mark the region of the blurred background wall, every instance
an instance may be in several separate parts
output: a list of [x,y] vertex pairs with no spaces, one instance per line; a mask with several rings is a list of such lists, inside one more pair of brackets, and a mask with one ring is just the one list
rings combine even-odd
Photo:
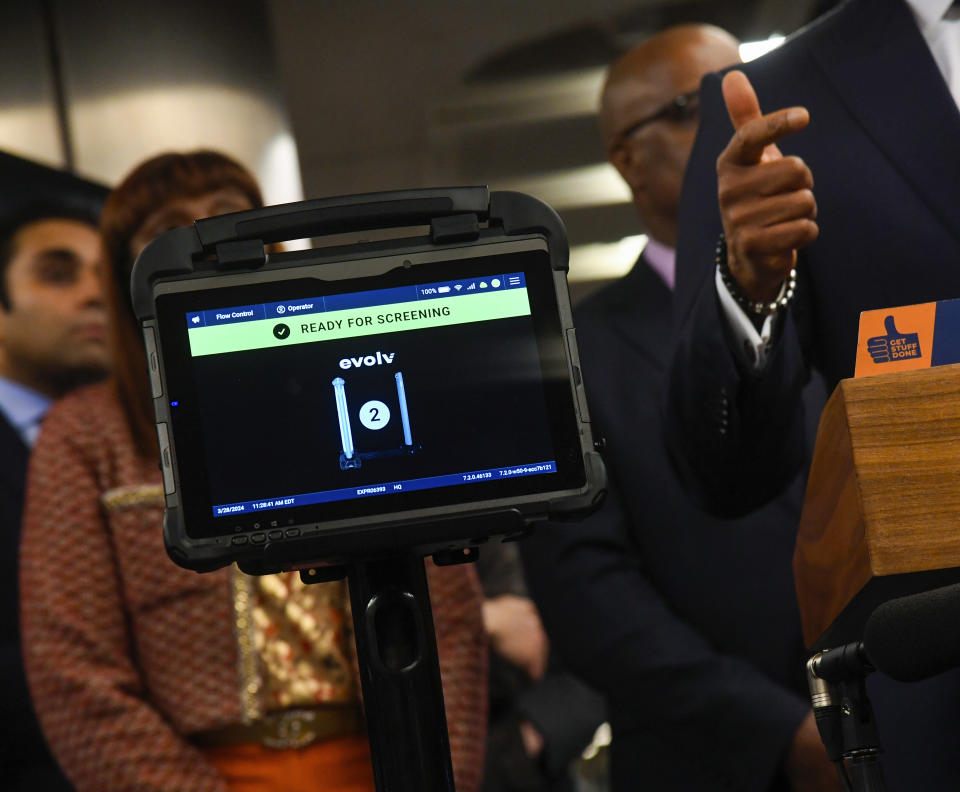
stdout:
[[214,146],[240,159],[258,175],[268,202],[277,203],[302,198],[297,154],[276,71],[267,5],[259,0],[234,0],[223,4],[193,0],[3,0],[0,15],[0,148],[111,185],[143,158],[164,150]]
[[[5,0],[0,8],[0,150],[110,185],[141,159],[163,150],[213,146],[245,162],[261,178],[268,202],[406,187],[474,183],[529,192],[553,204],[565,221],[572,244],[571,279],[583,290],[599,279],[622,274],[634,261],[644,241],[625,188],[605,161],[595,122],[596,101],[605,65],[622,50],[667,25],[690,21],[715,22],[761,50],[833,5],[830,0],[591,0],[486,0],[482,3],[453,0],[234,0],[229,3],[187,0]],[[17,181],[0,168],[0,193],[16,196]]]

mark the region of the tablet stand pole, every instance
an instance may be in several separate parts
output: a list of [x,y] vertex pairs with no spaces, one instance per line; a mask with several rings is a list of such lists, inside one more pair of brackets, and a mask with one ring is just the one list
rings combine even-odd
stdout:
[[843,756],[848,762],[848,770],[853,792],[886,792],[886,787],[879,759],[880,751],[880,742],[872,707],[867,694],[864,674],[838,682],[842,716],[841,723],[844,748]]
[[377,792],[455,792],[434,627],[423,558],[416,555],[400,553],[390,557],[352,562],[344,567],[321,567],[300,573],[305,582],[320,582],[348,576],[368,735]]

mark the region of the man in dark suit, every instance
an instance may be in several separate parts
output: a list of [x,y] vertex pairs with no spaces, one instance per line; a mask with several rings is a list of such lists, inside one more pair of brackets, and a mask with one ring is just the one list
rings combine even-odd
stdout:
[[[760,102],[753,107],[737,74],[726,87],[740,114],[737,151],[731,146],[717,163],[734,132],[716,74],[706,78],[701,95],[702,122],[687,174],[681,208],[677,279],[678,318],[685,322],[675,381],[676,424],[687,441],[685,457],[705,490],[704,496],[720,511],[745,511],[768,499],[794,475],[803,457],[798,391],[808,365],[822,371],[830,389],[853,372],[860,311],[960,297],[960,110],[924,35],[939,36],[941,25],[960,51],[960,22],[941,0],[940,19],[918,17],[905,0],[851,0],[768,55],[742,67]],[[761,338],[765,316],[755,317],[759,342],[749,344],[723,311],[715,282],[715,248],[726,227],[726,266],[745,298],[770,302],[796,260],[797,289],[789,308],[774,313],[768,341]],[[955,71],[954,93],[960,96],[960,62],[946,65]],[[723,219],[718,206],[718,166],[722,172]]]
[[[948,0],[850,0],[763,58],[725,76],[708,76],[701,91],[702,123],[684,184],[678,256],[678,299],[685,322],[671,378],[670,421],[684,475],[696,483],[703,502],[719,513],[735,514],[757,507],[782,489],[805,459],[800,389],[810,366],[822,372],[829,387],[853,374],[859,314],[865,310],[960,297],[960,19]],[[956,790],[960,775],[954,749],[960,741],[960,679],[946,675],[919,685],[899,686],[881,677],[870,680],[892,789]],[[796,287],[790,288],[790,271],[795,267]]]
[[650,242],[631,272],[586,301],[577,312],[577,332],[592,421],[605,440],[611,495],[601,511],[579,525],[548,525],[522,544],[529,584],[555,648],[574,670],[607,696],[612,730],[612,778],[614,790],[691,791],[831,790],[840,788],[816,732],[803,674],[805,660],[790,564],[800,499],[798,490],[746,519],[724,523],[697,510],[688,499],[667,457],[660,405],[673,346],[673,252],[681,180],[696,130],[697,87],[703,74],[739,60],[736,42],[722,30],[701,26],[682,26],[659,34],[628,53],[610,68],[601,102],[600,121],[610,159],[629,186]]
[[0,587],[0,717],[0,761],[4,790],[53,792],[71,789],[48,751],[31,706],[20,653],[18,613],[17,562],[28,453],[49,404],[76,385],[103,376],[107,366],[106,319],[99,278],[103,254],[94,215],[82,208],[45,202],[14,213],[0,224]]

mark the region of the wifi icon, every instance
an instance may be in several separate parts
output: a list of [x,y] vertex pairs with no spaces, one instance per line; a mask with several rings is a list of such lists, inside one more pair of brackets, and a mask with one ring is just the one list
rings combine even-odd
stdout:
[[455,284],[453,288],[457,291],[459,291],[463,288],[462,284]]

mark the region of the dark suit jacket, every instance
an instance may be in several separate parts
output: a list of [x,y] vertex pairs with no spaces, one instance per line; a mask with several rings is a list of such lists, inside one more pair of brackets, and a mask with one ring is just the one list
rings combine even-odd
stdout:
[[733,133],[721,96],[719,75],[708,76],[702,85],[701,125],[687,172],[680,213],[677,286],[679,318],[684,324],[673,380],[671,424],[684,441],[680,455],[710,508],[723,513],[747,512],[783,488],[801,465],[803,424],[798,395],[807,364],[822,371],[830,392],[840,378],[853,376],[860,311],[960,297],[960,114],[908,9],[901,0],[852,0],[763,58],[743,66],[765,111],[800,104],[811,110],[810,127],[780,142],[782,153],[802,156],[814,174],[820,238],[800,254],[798,292],[773,356],[762,376],[753,376],[731,350],[713,285],[714,248],[720,230],[715,161]]
[[668,461],[662,433],[661,399],[672,348],[672,294],[642,258],[629,275],[587,300],[577,312],[577,333],[592,422],[607,442],[605,454],[612,493],[601,511],[579,524],[545,526],[521,544],[530,587],[555,648],[570,666],[607,696],[613,728],[613,778],[615,790],[782,790],[777,767],[798,724],[810,709],[803,673],[804,654],[790,565],[800,494],[782,499],[747,519],[724,522],[699,511],[688,501]]
[[28,451],[19,434],[0,412],[0,687],[0,773],[3,788],[13,792],[30,791],[54,792],[71,789],[49,753],[31,704],[20,650],[18,573],[17,566]]
[[[765,111],[801,104],[810,109],[810,127],[780,142],[782,153],[801,155],[813,172],[821,237],[800,254],[798,294],[767,367],[759,376],[750,372],[726,337],[713,283],[713,249],[720,230],[715,161],[732,134],[717,76],[706,77],[702,87],[701,125],[686,176],[680,215],[678,294],[685,322],[671,378],[670,425],[683,473],[696,484],[703,501],[721,514],[751,510],[781,489],[804,459],[800,391],[807,365],[821,370],[831,390],[839,379],[853,374],[860,311],[960,297],[960,114],[912,17],[902,0],[851,0],[764,58],[743,66]],[[918,685],[896,685],[877,675],[872,682],[890,789],[955,790],[960,782],[960,764],[953,758],[960,743],[960,682],[953,674]]]

